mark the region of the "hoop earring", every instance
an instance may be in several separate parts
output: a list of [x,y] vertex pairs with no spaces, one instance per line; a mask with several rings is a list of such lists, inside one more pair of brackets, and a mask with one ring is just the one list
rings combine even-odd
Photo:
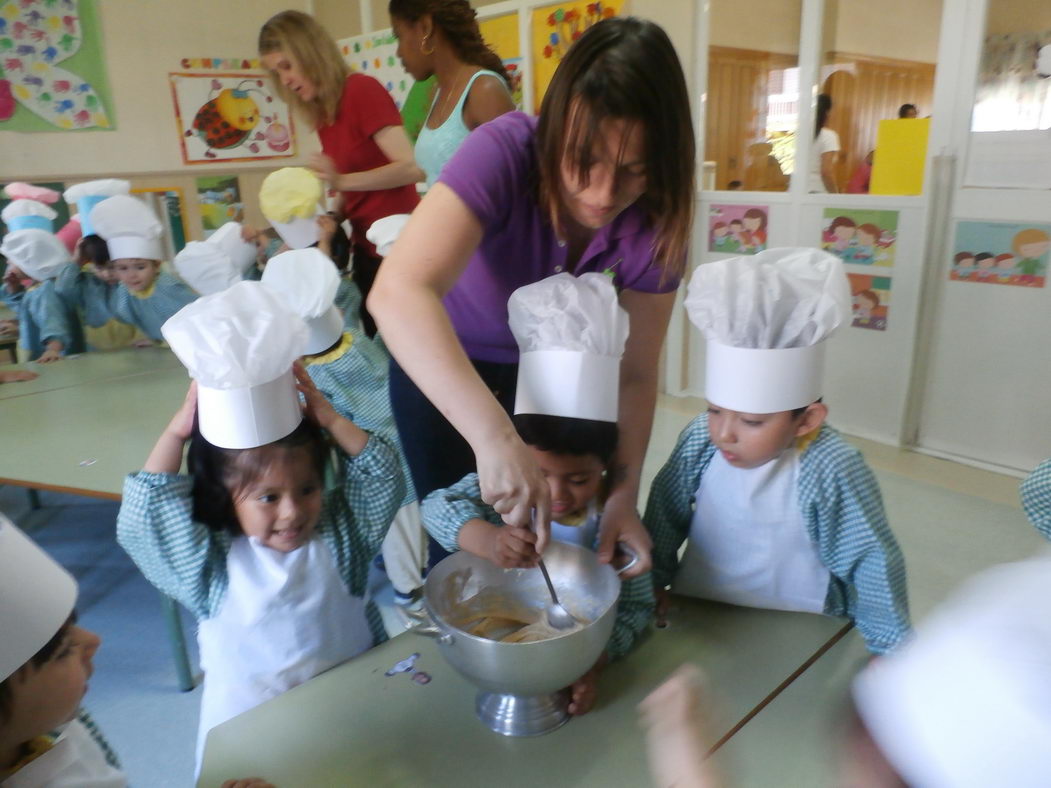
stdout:
[[429,34],[422,38],[420,45],[420,50],[422,54],[428,56],[434,53],[435,49],[432,44],[430,49],[428,50],[424,47],[429,37]]

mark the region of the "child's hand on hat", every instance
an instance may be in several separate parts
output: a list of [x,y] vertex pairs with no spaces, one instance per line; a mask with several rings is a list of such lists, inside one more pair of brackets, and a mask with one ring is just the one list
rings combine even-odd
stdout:
[[306,369],[300,362],[296,362],[293,367],[298,391],[303,395],[305,400],[304,409],[306,416],[324,429],[330,431],[334,423],[341,418],[328,400],[317,388]]
[[319,244],[331,241],[337,229],[337,222],[333,216],[326,214],[322,214],[317,217],[316,222],[319,228]]
[[166,432],[183,443],[189,439],[192,433],[193,423],[197,407],[197,381],[191,381],[183,401],[169,423]]

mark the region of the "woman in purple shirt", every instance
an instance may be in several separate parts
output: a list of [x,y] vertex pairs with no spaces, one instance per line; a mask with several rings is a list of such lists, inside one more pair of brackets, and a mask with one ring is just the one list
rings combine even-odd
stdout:
[[685,78],[670,41],[658,25],[631,17],[606,19],[589,29],[564,57],[545,96],[538,119],[511,112],[479,127],[468,137],[416,211],[391,252],[368,301],[396,363],[391,370],[392,404],[419,497],[457,481],[477,465],[483,496],[510,525],[529,526],[534,508],[541,551],[547,542],[549,515],[548,486],[508,416],[514,398],[518,350],[507,324],[507,301],[514,289],[560,272],[609,272],[620,291],[620,301],[632,320],[621,368],[618,469],[604,511],[599,559],[610,560],[618,540],[626,543],[643,557],[633,575],[648,571],[650,540],[636,512],[640,472],[652,424],[660,351],[686,258],[692,223],[695,148]]

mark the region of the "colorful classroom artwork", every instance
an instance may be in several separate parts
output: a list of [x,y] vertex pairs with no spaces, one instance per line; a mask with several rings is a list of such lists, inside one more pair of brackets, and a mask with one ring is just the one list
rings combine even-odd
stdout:
[[378,80],[392,96],[399,110],[403,109],[415,80],[404,70],[396,53],[398,41],[389,28],[378,32],[340,39],[337,43],[344,58],[352,71],[369,75]]
[[[69,205],[61,198],[49,206],[56,212],[57,216],[52,222],[53,227],[56,232],[64,227],[70,219]],[[65,184],[58,182],[33,182],[32,185],[53,190],[61,194],[66,189]],[[8,183],[0,181],[0,212],[12,201],[3,194],[3,188]],[[7,233],[6,225],[0,219],[0,237]]]
[[886,330],[892,281],[890,277],[848,273],[852,297],[853,327],[882,331]]
[[268,80],[258,74],[238,73],[170,73],[169,75],[184,164],[291,157],[296,153],[293,119],[287,105],[273,93]]
[[898,218],[898,212],[890,210],[861,210],[834,208],[825,208],[820,247],[839,256],[845,263],[862,265],[893,266],[895,261]]
[[36,132],[42,131],[111,130],[114,124],[99,30],[98,13],[95,0],[0,0],[0,131]]
[[601,20],[619,14],[624,6],[624,0],[604,0],[600,2],[588,2],[584,0],[575,0],[536,8],[532,12],[532,48],[534,79],[534,112],[538,112],[544,95],[559,63],[572,44],[590,27]]
[[501,59],[511,83],[512,100],[519,110],[523,109],[522,55],[519,37],[518,13],[479,20],[479,27],[483,38]]
[[767,249],[769,206],[763,205],[731,204],[713,204],[709,210],[709,251],[738,254],[755,254]]
[[243,222],[244,210],[237,176],[214,176],[196,178],[197,196],[201,214],[203,237],[207,238],[216,230],[229,221]]
[[197,57],[180,59],[180,68],[187,70],[243,70],[247,69],[254,70],[262,70],[261,61],[257,58],[222,58]]
[[957,224],[953,256],[950,269],[950,280],[1041,288],[1045,286],[1051,245],[1051,225],[992,222],[962,221]]

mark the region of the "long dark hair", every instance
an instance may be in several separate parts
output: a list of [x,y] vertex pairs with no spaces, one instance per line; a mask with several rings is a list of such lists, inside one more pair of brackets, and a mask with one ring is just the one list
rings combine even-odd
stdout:
[[818,95],[816,109],[815,129],[814,138],[817,138],[822,128],[826,127],[828,116],[832,108],[832,100],[829,94],[822,93]]
[[283,438],[260,447],[249,449],[224,449],[208,442],[201,433],[195,417],[187,458],[188,471],[192,477],[193,519],[216,531],[226,531],[234,535],[242,534],[234,506],[235,498],[284,453],[296,450],[306,451],[313,469],[317,472],[319,484],[323,482],[330,446],[324,432],[314,423],[305,417],[293,432]]
[[573,44],[557,68],[541,105],[536,136],[538,159],[540,205],[546,209],[556,229],[560,231],[564,206],[561,194],[561,170],[563,157],[567,157],[581,182],[587,185],[595,143],[602,138],[601,124],[608,119],[622,119],[644,130],[647,190],[640,200],[655,231],[655,252],[664,273],[683,274],[692,226],[694,198],[695,142],[685,77],[673,46],[663,29],[654,23],[633,17],[613,17],[594,24]]
[[510,87],[510,82],[501,59],[485,42],[481,35],[475,11],[467,0],[389,0],[388,9],[389,16],[411,23],[416,23],[425,15],[430,15],[434,25],[455,50],[463,62],[481,67],[499,74]]

